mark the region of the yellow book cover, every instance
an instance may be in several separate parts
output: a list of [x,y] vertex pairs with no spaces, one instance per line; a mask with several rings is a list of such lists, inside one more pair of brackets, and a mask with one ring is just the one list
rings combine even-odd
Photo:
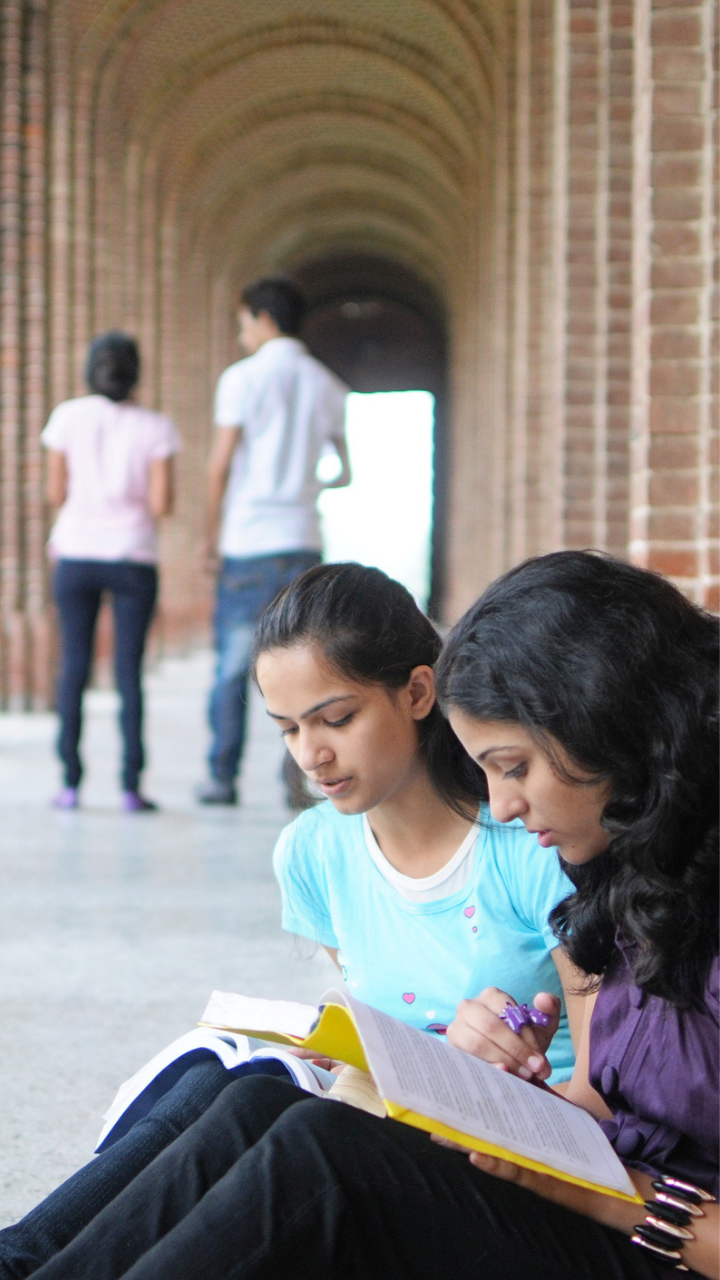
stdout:
[[596,1121],[589,1114],[555,1094],[500,1071],[429,1034],[396,1020],[336,989],[326,992],[318,1009],[290,1002],[258,1000],[214,991],[199,1025],[241,1033],[272,1042],[302,1047],[347,1064],[371,1075],[389,1117],[472,1148],[596,1191],[642,1204],[630,1178]]

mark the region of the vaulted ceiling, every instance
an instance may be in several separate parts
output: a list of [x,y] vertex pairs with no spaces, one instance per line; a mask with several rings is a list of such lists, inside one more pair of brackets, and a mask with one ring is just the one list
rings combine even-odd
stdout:
[[447,297],[467,245],[487,131],[492,125],[497,5],[445,0],[365,0],[362,5],[337,0],[214,0],[210,5],[191,0],[68,0],[53,6],[54,30],[63,32],[78,103],[85,103],[88,123],[88,162],[94,171],[99,164],[110,183],[122,174],[125,208],[105,209],[107,187],[97,181],[97,216],[113,236],[130,214],[126,202],[151,203],[172,224],[185,258],[200,254],[214,274],[238,277],[257,270],[287,268],[323,255],[370,254],[400,263]]

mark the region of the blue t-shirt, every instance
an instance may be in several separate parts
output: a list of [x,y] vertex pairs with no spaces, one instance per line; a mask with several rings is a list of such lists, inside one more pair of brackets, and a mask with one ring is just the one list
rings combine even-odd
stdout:
[[[470,874],[460,891],[431,901],[410,902],[383,876],[368,852],[361,815],[343,816],[328,801],[303,813],[280,834],[274,853],[274,869],[282,891],[282,928],[339,950],[338,959],[351,993],[368,1004],[421,1029],[443,1033],[462,999],[475,996],[488,986],[496,986],[529,1005],[540,989],[563,996],[558,974],[550,953],[558,944],[548,924],[549,911],[573,890],[553,850],[544,850],[518,820],[503,825],[494,821],[483,804]],[[565,1010],[549,1051],[555,1082],[571,1077],[574,1055]]]

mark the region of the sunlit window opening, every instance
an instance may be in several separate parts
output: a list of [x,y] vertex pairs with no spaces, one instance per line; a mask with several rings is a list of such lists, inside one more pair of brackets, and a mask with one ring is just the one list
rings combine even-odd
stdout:
[[[388,393],[351,394],[348,401],[347,432],[353,480],[348,488],[324,491],[319,500],[326,558],[327,562],[351,560],[379,567],[408,587],[423,609],[429,598],[432,517],[434,397],[426,390]],[[336,474],[338,461],[334,453],[321,460],[319,475],[327,480]]]

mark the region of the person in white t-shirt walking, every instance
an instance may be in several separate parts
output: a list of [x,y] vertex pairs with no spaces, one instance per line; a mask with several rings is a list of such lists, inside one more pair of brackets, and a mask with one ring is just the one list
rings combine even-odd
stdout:
[[[322,544],[317,499],[323,487],[343,487],[351,481],[345,433],[345,403],[349,388],[310,354],[297,336],[307,307],[298,286],[283,278],[265,278],[247,287],[241,297],[239,340],[249,356],[225,369],[218,381],[215,400],[216,437],[208,469],[207,562],[218,574],[215,617],[216,671],[209,707],[212,742],[208,758],[210,780],[196,789],[196,797],[204,804],[236,804],[236,780],[244,745],[250,653],[257,619],[273,597],[300,573],[320,561]],[[328,486],[316,478],[319,460],[327,449],[334,448],[341,462],[341,474]]]
[[122,770],[122,808],[127,812],[146,812],[157,807],[138,790],[143,766],[141,667],[144,647],[158,592],[156,520],[171,511],[173,496],[173,456],[181,447],[174,424],[167,417],[136,405],[131,398],[140,373],[139,353],[134,338],[112,331],[97,338],[90,347],[85,374],[92,394],[60,403],[52,413],[40,439],[48,451],[47,494],[50,505],[60,509],[49,539],[49,553],[55,561],[54,592],[60,620],[61,664],[57,695],[60,730],[57,749],[64,767],[64,786],[54,802],[56,808],[77,808],[82,770],[79,750],[82,722],[82,699],[91,666],[96,624],[103,592],[110,592],[113,601],[115,675],[121,698],[120,724],[124,746]]

